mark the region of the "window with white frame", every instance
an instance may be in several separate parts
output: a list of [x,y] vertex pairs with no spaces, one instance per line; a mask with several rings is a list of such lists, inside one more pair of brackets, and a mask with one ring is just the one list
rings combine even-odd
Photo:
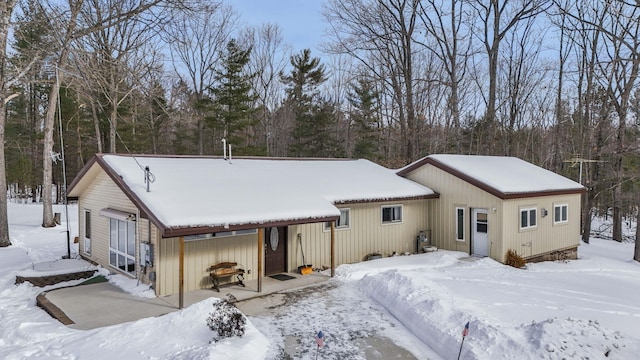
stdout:
[[455,218],[456,225],[456,240],[459,241],[463,241],[465,240],[464,227],[464,219],[465,209],[461,207],[456,207],[455,211],[457,212],[455,213],[456,219]]
[[[335,228],[338,229],[345,229],[350,227],[350,209],[339,209],[340,211],[340,216],[336,221]],[[331,222],[325,222],[324,229],[328,231],[331,227]]]
[[110,265],[128,273],[135,277],[135,222],[131,221],[126,221],[110,218],[110,236],[109,249],[110,259],[109,261]]
[[564,223],[568,222],[568,204],[558,204],[554,205],[554,223]]
[[520,229],[529,229],[537,227],[537,208],[520,208]]
[[91,229],[92,231],[91,224],[91,211],[86,209],[84,211],[84,236],[83,249],[84,253],[91,255]]
[[382,223],[384,224],[393,223],[397,223],[402,222],[402,205],[395,205],[391,206],[382,206]]

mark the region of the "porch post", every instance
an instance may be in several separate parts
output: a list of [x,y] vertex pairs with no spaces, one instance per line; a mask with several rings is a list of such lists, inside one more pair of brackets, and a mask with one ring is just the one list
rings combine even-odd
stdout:
[[335,220],[331,221],[331,225],[330,229],[331,235],[330,256],[331,264],[331,277],[335,277]]
[[262,293],[262,267],[264,248],[264,229],[262,228],[258,228],[258,252],[257,281],[258,287],[257,291]]
[[180,235],[179,242],[179,309],[183,309],[184,303],[184,237]]

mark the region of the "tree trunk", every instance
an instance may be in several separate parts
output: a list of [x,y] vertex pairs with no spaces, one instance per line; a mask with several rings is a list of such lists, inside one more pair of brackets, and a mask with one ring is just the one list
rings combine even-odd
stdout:
[[640,224],[640,209],[637,209],[636,226],[635,242],[634,255],[634,260],[640,262],[640,232],[638,227],[637,224]]
[[[53,132],[55,125],[55,116],[57,105],[62,74],[58,69],[63,68],[66,63],[71,44],[70,40],[72,33],[76,26],[76,21],[82,5],[82,0],[80,0],[75,3],[70,2],[71,12],[64,37],[61,41],[61,47],[58,60],[56,64],[56,79],[53,83],[50,90],[48,100],[49,102],[45,118],[44,131],[43,156],[43,188],[42,192],[43,202],[43,227],[52,227],[56,225],[53,217],[52,202],[52,161],[51,154],[53,150]],[[64,189],[65,195],[66,197],[66,189]]]
[[10,24],[11,17],[15,4],[14,0],[0,2],[0,45],[2,49],[0,53],[0,146],[0,175],[0,190],[3,194],[0,198],[0,247],[6,247],[11,245],[8,230],[7,203],[7,197],[5,196],[7,188],[5,163],[4,142],[6,118],[6,106],[7,96],[5,92],[7,91],[7,80],[5,77],[7,40]]
[[[7,196],[0,196],[0,247],[6,247],[11,245],[8,229],[7,202]],[[6,109],[4,91],[0,91],[0,144],[4,144],[6,116],[5,107]],[[0,146],[0,189],[4,192],[6,192],[7,186],[6,180],[5,155],[4,146]],[[0,44],[6,43],[6,32],[0,33]],[[0,78],[4,75],[2,70],[4,67],[0,65]],[[0,81],[0,86],[4,85],[3,77]],[[3,16],[3,26],[5,21]],[[4,58],[2,60],[3,63]]]
[[49,102],[45,120],[43,147],[43,218],[42,227],[52,227],[56,226],[55,220],[53,215],[52,202],[52,187],[53,183],[52,178],[52,157],[54,140],[53,135],[55,124],[55,115],[59,93],[59,89],[60,85],[58,75],[56,75],[56,80],[52,84],[48,99]]
[[204,136],[204,121],[200,115],[197,123],[198,129],[198,154],[200,155],[204,155],[204,140],[203,142]]
[[584,195],[586,198],[586,204],[583,203],[582,216],[583,221],[582,226],[582,241],[588,244],[589,242],[591,230],[591,219],[592,205],[593,201],[589,193],[587,193]]
[[[116,153],[116,146],[117,128],[116,130],[117,124],[117,104],[112,104],[112,108],[110,114],[110,129],[109,133],[110,139],[110,143],[109,152],[112,153]],[[116,96],[117,95],[113,94],[114,97]],[[115,98],[114,98],[114,102],[115,102]]]
[[618,188],[613,191],[617,193],[614,197],[613,218],[612,216],[613,223],[613,227],[612,236],[614,241],[622,242],[622,213],[619,205],[617,205],[620,201],[618,198],[620,194]]
[[96,139],[96,149],[98,153],[103,153],[102,137],[98,115],[95,101],[91,98],[91,105],[92,115],[94,123],[94,127]]

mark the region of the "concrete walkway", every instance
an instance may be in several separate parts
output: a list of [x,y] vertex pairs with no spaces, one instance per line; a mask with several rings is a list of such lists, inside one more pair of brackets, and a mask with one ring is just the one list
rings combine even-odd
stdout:
[[[45,310],[64,324],[76,329],[85,330],[133,321],[149,317],[160,316],[178,310],[179,299],[178,294],[164,297],[146,298],[134,296],[107,282],[102,282],[52,290],[41,294],[38,301]],[[222,287],[220,293],[214,290],[206,289],[188,292],[184,293],[184,307],[188,306],[211,297],[227,298],[230,294],[240,301],[257,298],[276,293],[305,287],[306,286],[323,282],[330,278],[326,275],[315,273],[305,276],[289,273],[294,279],[283,281],[277,280],[267,277],[263,278],[263,289],[262,293],[257,293],[257,280],[246,281],[246,287],[234,286]]]

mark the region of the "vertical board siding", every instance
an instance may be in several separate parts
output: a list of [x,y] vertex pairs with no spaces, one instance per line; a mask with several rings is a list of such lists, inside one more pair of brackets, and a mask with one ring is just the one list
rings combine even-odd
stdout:
[[[336,229],[335,234],[336,249],[335,256],[335,265],[358,262],[364,260],[367,254],[378,253],[384,256],[390,256],[394,251],[398,254],[406,252],[414,253],[416,249],[416,238],[419,231],[427,229],[427,202],[432,200],[410,200],[412,201],[338,205],[337,208],[350,208],[350,227],[345,229]],[[330,252],[330,231],[324,229],[324,223],[308,224],[289,226],[289,239],[288,268],[290,272],[303,264],[300,243],[297,239],[297,234],[301,234],[302,243],[306,264],[311,264],[315,268],[329,268],[331,263]],[[402,223],[382,224],[381,206],[386,205],[399,205],[403,205],[403,219]]]
[[[526,258],[547,253],[556,250],[579,246],[580,228],[579,230],[580,218],[581,194],[571,194],[557,196],[535,197],[525,199],[505,201],[505,234],[513,234],[504,238],[504,252],[510,249],[514,250],[520,255]],[[520,230],[520,211],[521,207],[535,207],[537,211],[537,226],[533,229]],[[568,222],[560,224],[554,224],[554,216],[553,212],[555,204],[568,204]],[[545,209],[549,212],[546,217],[541,216],[541,209]]]
[[[211,287],[208,269],[211,266],[221,262],[238,262],[238,268],[245,269],[245,280],[255,279],[257,268],[257,234],[247,234],[247,235],[213,238],[185,242],[184,265],[184,291],[191,291]],[[178,293],[179,269],[179,238],[159,239],[159,252],[161,261],[157,263],[158,279],[156,293],[160,296]],[[228,279],[231,281],[236,279]]]
[[[435,199],[429,203],[429,209],[428,214],[431,226],[432,244],[439,248],[470,253],[471,249],[471,233],[473,229],[471,224],[472,208],[488,209],[488,220],[490,255],[495,259],[500,250],[499,241],[502,237],[501,200],[494,196],[434,166],[427,164],[409,174],[408,178],[432,189],[441,195],[439,199]],[[465,208],[464,219],[464,241],[456,241],[456,207]]]
[[[577,246],[579,238],[581,195],[577,194],[524,198],[520,199],[502,200],[434,166],[427,164],[409,174],[408,178],[429,187],[440,194],[440,198],[429,203],[428,214],[431,227],[433,244],[440,248],[471,253],[471,212],[473,208],[488,209],[488,216],[490,257],[503,263],[506,252],[511,248],[524,257],[528,257]],[[519,208],[528,206],[537,207],[538,226],[531,230],[520,230]],[[465,242],[455,240],[455,207],[465,207]],[[567,224],[553,224],[553,204],[568,204],[569,217]],[[545,218],[540,217],[542,207],[549,211]]]
[[[94,180],[80,196],[78,205],[80,214],[86,209],[91,211],[92,230],[91,249],[91,255],[85,254],[83,242],[80,240],[80,250],[82,255],[112,271],[120,271],[117,269],[109,266],[109,226],[110,220],[108,217],[100,216],[100,210],[106,208],[110,208],[137,214],[138,221],[136,221],[136,244],[139,244],[139,240],[141,235],[141,223],[138,210],[122,191],[118,187],[103,171],[100,171]],[[84,217],[80,216],[80,239],[84,236]],[[139,252],[138,245],[136,245],[136,256],[139,256]],[[146,236],[146,222],[143,234]]]

